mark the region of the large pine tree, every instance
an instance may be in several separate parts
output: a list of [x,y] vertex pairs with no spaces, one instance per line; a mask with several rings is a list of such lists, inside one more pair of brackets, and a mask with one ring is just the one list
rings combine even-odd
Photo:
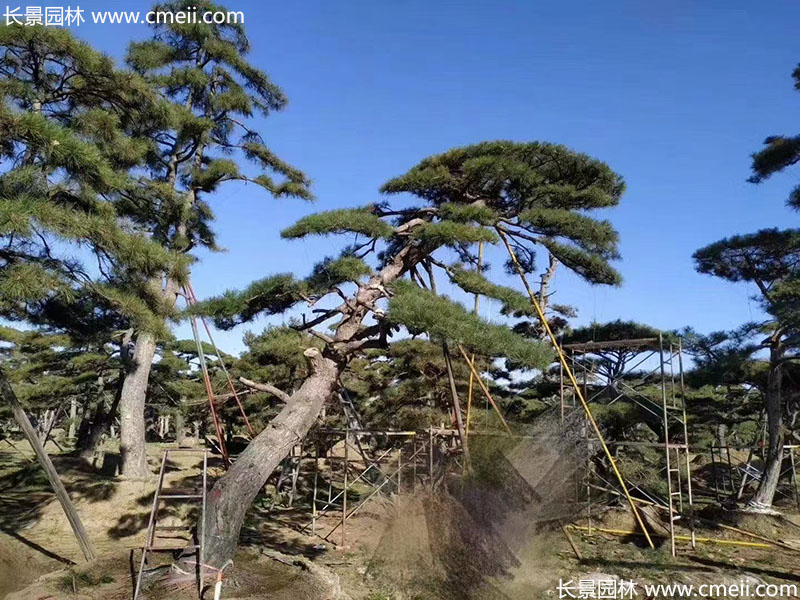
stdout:
[[785,399],[783,389],[783,380],[787,360],[797,360],[798,344],[795,293],[788,290],[800,279],[800,230],[787,230],[767,229],[752,234],[735,236],[714,243],[695,252],[694,256],[697,270],[729,281],[754,283],[759,291],[758,300],[769,318],[760,325],[764,336],[761,346],[769,351],[769,372],[765,395],[765,405],[768,427],[768,450],[765,468],[756,493],[750,504],[756,508],[771,507],[780,477],[783,457]]
[[[0,26],[0,91],[3,97],[0,116],[0,316],[11,321],[33,322],[68,331],[73,323],[50,317],[48,306],[69,304],[88,293],[136,322],[141,329],[149,327],[149,311],[137,295],[118,285],[118,276],[129,280],[166,271],[180,275],[181,267],[165,249],[123,226],[112,200],[132,186],[126,171],[143,158],[144,147],[124,134],[124,128],[140,109],[146,109],[153,101],[148,88],[137,76],[115,70],[112,61],[72,37],[67,31],[42,27]],[[41,445],[36,442],[29,422],[6,375],[0,367],[0,391],[29,440],[71,522],[87,559],[94,554],[66,493]]]
[[229,327],[263,314],[278,314],[302,302],[315,307],[325,298],[337,297],[342,301],[295,326],[312,334],[322,343],[305,351],[310,373],[293,393],[285,395],[286,404],[278,416],[256,437],[211,492],[206,521],[206,561],[218,567],[233,555],[246,511],[268,477],[295,444],[304,438],[327,400],[332,397],[349,362],[370,348],[385,347],[392,332],[401,327],[489,357],[502,357],[529,368],[545,368],[553,356],[544,343],[517,335],[506,325],[488,323],[465,308],[434,291],[436,270],[466,292],[479,291],[498,300],[511,311],[531,310],[524,295],[488,280],[485,269],[478,271],[475,243],[499,244],[498,230],[510,236],[528,271],[535,270],[534,248],[538,245],[556,255],[560,261],[589,281],[616,284],[620,277],[608,261],[616,256],[616,233],[608,223],[588,216],[585,211],[617,205],[624,187],[621,178],[604,163],[558,145],[498,141],[461,148],[425,160],[404,175],[388,182],[382,189],[387,194],[411,192],[421,203],[414,207],[393,209],[387,204],[349,209],[341,209],[309,215],[282,233],[284,238],[295,239],[313,235],[345,234],[352,241],[339,257],[325,258],[305,280],[281,274],[253,283],[249,288],[207,301],[197,309],[214,317],[219,326]]
[[[310,197],[307,178],[272,153],[250,121],[252,117],[267,115],[286,106],[286,97],[267,75],[247,62],[249,43],[241,24],[154,24],[152,39],[131,44],[126,62],[156,88],[169,105],[136,124],[137,137],[150,140],[146,175],[140,178],[140,186],[122,199],[116,208],[167,250],[187,255],[197,248],[217,249],[211,223],[213,216],[206,198],[227,181],[251,182],[275,196]],[[132,478],[148,477],[149,471],[146,461],[144,411],[150,373],[159,339],[151,330],[136,331],[130,367],[124,381],[120,405],[123,475]],[[174,315],[182,281],[166,271],[151,278],[144,295],[151,310],[164,321]],[[183,0],[155,6],[153,10],[173,12],[192,9],[204,12],[220,11],[221,7],[206,1]],[[255,165],[255,175],[239,169],[240,157]]]

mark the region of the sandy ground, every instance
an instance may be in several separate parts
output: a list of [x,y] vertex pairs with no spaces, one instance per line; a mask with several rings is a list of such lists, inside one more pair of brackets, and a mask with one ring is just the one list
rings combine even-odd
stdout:
[[[592,534],[576,529],[571,533],[583,557],[578,561],[564,535],[551,521],[559,499],[537,495],[526,500],[527,511],[513,509],[508,497],[461,487],[449,494],[433,496],[421,487],[415,495],[379,497],[347,522],[344,546],[339,528],[325,541],[325,535],[341,521],[337,513],[320,518],[315,536],[301,529],[310,522],[306,506],[270,510],[268,501],[257,502],[250,512],[232,577],[226,584],[222,598],[286,600],[321,600],[333,598],[329,581],[291,557],[308,557],[312,565],[337,576],[344,592],[355,600],[447,599],[524,600],[554,597],[559,580],[606,576],[650,582],[720,582],[745,577],[767,582],[800,582],[800,552],[718,544],[680,545],[678,559],[672,559],[665,544],[655,551],[643,548],[640,539],[598,532],[596,528],[627,530],[634,525],[630,513],[620,507],[595,515]],[[110,475],[101,475],[78,459],[55,455],[55,463],[97,548],[98,560],[85,564],[65,518],[36,464],[14,452],[0,451],[0,596],[15,600],[87,599],[98,600],[131,598],[133,578],[149,515],[154,482],[129,482]],[[735,514],[730,522],[760,535],[800,545],[800,527],[784,518]],[[199,457],[177,454],[167,473],[167,486],[188,487],[200,477]],[[196,599],[191,583],[183,587],[154,587],[147,590],[146,598]],[[185,506],[166,509],[160,514],[163,524],[192,524],[195,514]],[[745,539],[726,531],[708,529],[698,535],[725,540]],[[189,538],[171,534],[161,542],[179,547]],[[519,481],[506,479],[511,498],[517,498]],[[152,444],[149,449],[154,469],[161,449]],[[169,562],[172,558],[166,553],[159,560]],[[215,463],[212,474],[221,472]]]

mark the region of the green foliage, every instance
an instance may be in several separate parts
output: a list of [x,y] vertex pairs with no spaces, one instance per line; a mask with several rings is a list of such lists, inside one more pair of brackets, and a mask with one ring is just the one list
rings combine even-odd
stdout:
[[459,244],[469,244],[481,242],[494,243],[498,241],[498,236],[492,231],[488,229],[454,221],[443,220],[433,223],[426,223],[413,230],[412,237],[422,241],[427,245],[437,248],[441,246],[449,246]]
[[370,238],[387,239],[393,235],[395,229],[373,213],[370,207],[349,209],[339,209],[317,213],[301,218],[297,223],[281,232],[282,238],[299,238],[311,235],[326,235],[336,233],[355,233],[364,235]]
[[518,316],[526,315],[531,316],[536,314],[528,297],[512,288],[495,284],[490,281],[480,272],[459,267],[454,267],[449,273],[452,282],[468,293],[477,294],[501,301],[503,314]]
[[534,208],[523,212],[518,218],[529,228],[544,236],[553,237],[558,236],[568,238],[585,251],[595,253],[604,258],[618,258],[617,248],[618,234],[608,221],[599,221],[586,216],[566,209]]
[[[633,321],[624,321],[619,319],[603,323],[593,322],[586,326],[574,329],[566,334],[563,339],[563,343],[568,344],[593,342],[597,341],[608,342],[627,340],[634,340],[651,339],[655,340],[652,344],[637,346],[644,349],[658,349],[658,337],[661,331],[650,326]],[[671,333],[661,334],[667,343],[674,337]]]
[[[387,182],[381,189],[387,194],[410,192],[440,207],[443,218],[462,223],[472,222],[500,227],[510,237],[525,271],[535,271],[534,246],[540,244],[568,268],[590,282],[617,285],[622,279],[608,261],[618,258],[617,235],[608,222],[595,220],[581,211],[617,206],[624,189],[623,179],[602,162],[559,145],[538,142],[528,143],[497,141],[467,146],[425,159],[406,173]],[[463,242],[480,241],[476,237]]]
[[239,291],[229,290],[220,296],[200,302],[187,310],[188,314],[203,315],[210,317],[218,328],[229,329],[239,324],[250,320],[259,314],[277,314],[286,310],[302,299],[305,288],[302,282],[297,280],[290,274],[279,274],[253,282],[246,289]]
[[572,246],[560,243],[552,239],[541,239],[540,243],[556,258],[568,268],[592,283],[611,285],[620,285],[622,281],[621,275],[604,259],[597,255],[586,252]]
[[487,206],[472,204],[444,203],[439,207],[442,218],[451,221],[461,223],[467,223],[474,222],[486,226],[495,225],[498,221],[498,214],[493,210]]
[[306,280],[308,287],[312,290],[326,291],[337,285],[348,282],[357,282],[363,277],[372,274],[372,269],[362,260],[353,256],[346,255],[337,259],[327,258],[315,266],[313,272]]
[[787,230],[763,229],[753,234],[733,236],[711,244],[695,252],[693,256],[699,272],[713,275],[734,282],[746,281],[759,282],[770,284],[789,277],[795,274],[800,263],[800,230],[792,229]]
[[508,141],[493,141],[462,147],[425,159],[404,175],[390,180],[381,188],[384,193],[410,192],[437,205],[448,202],[471,203],[468,198],[483,199],[485,205],[504,217],[515,217],[525,210],[538,207],[577,210],[615,206],[624,189],[622,179],[605,164],[580,153],[576,153],[563,146],[539,142],[519,143]]
[[507,327],[489,323],[468,311],[461,305],[443,297],[422,289],[409,281],[400,281],[395,284],[394,294],[389,303],[389,319],[394,323],[405,326],[413,333],[425,332],[432,336],[461,344],[479,354],[509,358],[515,362],[531,368],[544,369],[553,357],[548,346],[543,343],[528,340],[514,333]]
[[800,314],[797,308],[800,302],[800,230],[794,229],[783,230],[773,229],[764,229],[753,234],[732,236],[695,251],[693,256],[698,271],[734,282],[754,282],[759,289],[761,304],[782,326],[789,328],[789,336],[795,336],[800,329]]
[[[773,135],[766,138],[764,142],[764,148],[752,155],[752,168],[753,174],[748,181],[754,183],[759,183],[767,179],[772,175],[800,162],[800,135],[792,136]],[[787,204],[800,211],[800,186],[796,186],[790,193]],[[793,72],[792,76],[795,82],[795,88],[800,90],[800,65]]]
[[[5,101],[0,109],[0,128],[4,134],[0,152],[5,167],[0,176],[0,236],[5,251],[0,258],[0,311],[10,319],[47,321],[43,310],[54,303],[64,304],[90,293],[108,306],[112,305],[136,327],[153,329],[151,312],[142,299],[148,297],[143,285],[145,279],[164,272],[181,281],[188,263],[137,232],[116,210],[115,201],[137,187],[127,170],[143,162],[148,143],[128,136],[127,128],[158,103],[141,77],[116,70],[111,60],[65,32],[54,28],[9,26],[0,32],[0,45],[5,50],[0,57],[0,87]],[[92,268],[85,266],[75,255],[90,259]],[[70,324],[61,320],[57,325],[64,328]]]

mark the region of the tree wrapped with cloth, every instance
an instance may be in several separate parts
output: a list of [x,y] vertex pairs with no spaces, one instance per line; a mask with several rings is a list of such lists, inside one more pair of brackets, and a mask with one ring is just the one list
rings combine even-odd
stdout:
[[[449,298],[437,294],[435,272],[450,280],[454,288],[495,298],[509,316],[531,311],[526,296],[489,280],[490,268],[479,265],[475,244],[499,245],[501,233],[509,238],[528,272],[536,270],[535,248],[540,245],[573,271],[592,283],[617,284],[620,276],[608,262],[617,257],[617,235],[609,223],[588,217],[587,210],[616,206],[624,188],[621,177],[602,162],[555,144],[496,141],[464,147],[425,159],[407,173],[387,182],[380,191],[390,195],[410,192],[419,202],[414,207],[392,208],[389,203],[311,214],[282,232],[283,238],[296,239],[317,235],[346,235],[351,242],[338,257],[324,258],[304,280],[285,273],[257,281],[241,291],[227,293],[199,304],[195,310],[213,318],[218,326],[231,327],[260,315],[275,315],[304,303],[314,314],[293,325],[322,341],[304,352],[309,365],[308,375],[294,393],[279,392],[284,408],[250,444],[210,492],[205,531],[207,564],[218,568],[234,555],[245,514],[265,481],[295,444],[304,439],[326,401],[333,397],[348,363],[367,349],[386,346],[388,339],[403,327],[413,333],[425,333],[445,343],[489,357],[504,358],[527,369],[545,369],[553,356],[546,343],[516,334],[507,325],[489,323]],[[315,308],[331,297],[340,299],[328,308]]]

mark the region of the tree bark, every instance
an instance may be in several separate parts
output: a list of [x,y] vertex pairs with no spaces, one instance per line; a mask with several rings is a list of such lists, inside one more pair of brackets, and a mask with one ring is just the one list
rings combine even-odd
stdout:
[[766,396],[766,407],[768,438],[768,450],[764,470],[756,492],[749,504],[755,508],[768,508],[772,505],[780,477],[783,455],[784,433],[783,428],[782,395],[783,358],[784,350],[779,338],[774,338],[770,344],[770,365]]
[[120,412],[120,442],[122,475],[131,479],[146,479],[151,475],[147,464],[144,413],[148,382],[156,347],[154,334],[142,332],[137,335],[130,368],[125,375],[122,386],[119,406]]
[[180,447],[190,446],[190,439],[186,434],[187,429],[185,417],[182,411],[182,407],[179,407],[175,417],[175,435],[176,445]]
[[224,476],[209,493],[205,525],[205,562],[211,566],[220,567],[235,554],[241,528],[247,511],[269,476],[297,443],[303,440],[316,420],[325,402],[334,394],[343,365],[327,357],[314,347],[304,352],[311,363],[312,374],[292,396],[291,400],[260,434],[254,438]]
[[88,432],[80,447],[81,448],[80,457],[90,460],[97,450],[103,435],[108,429],[115,417],[120,403],[124,378],[121,373],[114,398],[107,412],[105,409],[104,402],[101,398],[98,404],[94,419],[91,424]]
[[76,537],[86,560],[91,562],[95,557],[95,551],[77,512],[52,463],[22,407],[19,402],[2,369],[0,369],[0,393],[6,402],[10,405],[13,414],[23,433],[35,452],[36,456],[46,475],[64,511]]
[[[328,400],[336,391],[338,379],[349,359],[375,339],[370,341],[362,322],[374,309],[379,300],[386,297],[386,288],[432,251],[418,243],[412,243],[400,249],[384,268],[359,287],[354,297],[341,307],[342,317],[322,353],[314,347],[304,352],[310,363],[311,373],[279,414],[248,446],[225,475],[215,485],[209,494],[204,530],[205,534],[205,563],[213,567],[219,568],[234,555],[246,513],[261,488],[274,470],[297,443],[304,439]],[[397,231],[406,231],[423,222],[421,219],[403,224]]]
[[71,440],[74,440],[76,433],[77,407],[77,399],[73,396],[70,400],[69,424],[67,437]]

